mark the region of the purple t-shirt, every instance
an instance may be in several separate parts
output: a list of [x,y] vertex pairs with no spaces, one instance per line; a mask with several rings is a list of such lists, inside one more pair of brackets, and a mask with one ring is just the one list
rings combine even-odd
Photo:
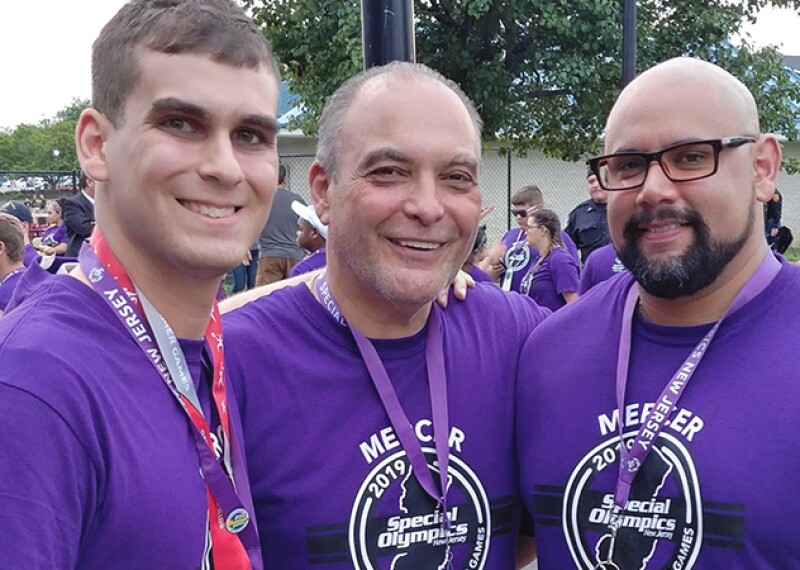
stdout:
[[30,266],[34,261],[38,259],[38,255],[35,249],[32,244],[29,243],[24,246],[23,261],[23,265],[26,267]]
[[533,298],[539,305],[556,311],[567,303],[561,294],[567,292],[577,292],[580,284],[579,269],[578,264],[564,248],[555,248],[543,260],[535,272],[524,278],[521,287],[521,292]]
[[581,273],[580,294],[582,295],[596,285],[611,278],[619,273],[627,271],[619,259],[615,250],[613,244],[608,244],[593,251],[588,257]]
[[486,272],[476,265],[472,264],[470,268],[468,274],[474,279],[476,283],[483,282],[491,282],[493,281],[490,275],[489,276]]
[[8,304],[12,297],[18,282],[21,279],[23,271],[15,270],[10,273],[0,280],[0,311],[5,311]]
[[[98,294],[70,276],[55,276],[42,281],[22,304],[0,320],[0,433],[4,434],[0,452],[0,510],[12,518],[0,525],[0,566],[7,568],[109,568],[200,568],[203,558],[208,507],[196,449],[187,418],[157,372]],[[200,400],[208,412],[210,399],[207,382],[201,382],[205,341],[181,341]],[[231,420],[235,433],[242,434],[235,399],[231,394]]]
[[323,267],[326,265],[326,253],[324,248],[323,248],[316,251],[299,262],[290,270],[290,277],[292,277],[314,271]]
[[[499,282],[503,290],[520,292],[521,281],[538,258],[538,252],[528,246],[525,229],[514,229],[507,232],[501,240],[506,249],[503,258],[503,264],[506,269],[499,275]],[[563,245],[579,265],[578,251],[572,239],[562,230],[561,235]]]
[[[441,529],[430,498],[419,487],[348,329],[335,322],[305,285],[283,289],[224,316],[228,368],[237,382],[241,410],[265,568],[377,569],[436,568],[443,563],[447,547],[436,539]],[[513,446],[513,383],[523,338],[548,314],[525,297],[503,293],[493,285],[477,284],[463,303],[451,299],[444,314],[444,346],[448,385],[451,488],[448,497],[455,543],[451,546],[455,570],[513,568],[520,514]],[[425,364],[425,330],[408,338],[374,342],[429,462],[434,460],[430,405]]]
[[[797,316],[800,312],[800,269],[784,261],[781,272],[767,289],[722,324],[663,432],[658,436],[633,485],[627,514],[617,537],[616,562],[622,568],[674,569],[692,570],[800,568],[800,543],[797,539],[800,499],[796,489],[800,464],[798,425],[800,421],[800,353],[798,349]],[[522,492],[534,522],[540,568],[592,568],[598,539],[605,533],[619,467],[619,442],[615,387],[618,347],[624,297],[632,278],[625,274],[596,286],[570,310],[558,312],[531,335],[519,364],[517,426]],[[623,418],[626,441],[645,421],[645,417],[674,373],[711,326],[669,327],[649,323],[638,312],[633,321],[633,342]]]
[[47,246],[53,247],[62,243],[66,243],[68,242],[66,225],[64,223],[47,228],[42,235],[42,243]]

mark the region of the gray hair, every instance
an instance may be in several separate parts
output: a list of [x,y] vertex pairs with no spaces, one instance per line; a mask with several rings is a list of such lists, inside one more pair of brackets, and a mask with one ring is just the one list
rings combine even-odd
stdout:
[[383,66],[375,67],[361,72],[345,81],[331,96],[326,103],[320,118],[316,159],[330,176],[335,180],[339,154],[339,143],[345,115],[363,86],[374,78],[381,76],[400,75],[410,79],[429,79],[441,84],[458,96],[467,111],[474,126],[479,156],[483,122],[473,102],[454,81],[448,79],[438,72],[422,64],[396,61]]

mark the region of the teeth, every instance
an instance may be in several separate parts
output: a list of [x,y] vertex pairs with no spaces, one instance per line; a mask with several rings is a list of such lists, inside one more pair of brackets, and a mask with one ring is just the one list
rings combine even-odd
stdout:
[[431,250],[435,249],[439,247],[438,243],[427,242],[407,241],[402,241],[398,240],[397,243],[405,247],[408,247],[414,249]]
[[670,225],[654,228],[650,228],[649,231],[653,233],[662,233],[664,232],[673,230],[678,228],[680,224],[670,224]]
[[235,207],[220,208],[212,207],[192,202],[182,202],[183,205],[193,212],[212,218],[222,218],[232,216],[235,212]]

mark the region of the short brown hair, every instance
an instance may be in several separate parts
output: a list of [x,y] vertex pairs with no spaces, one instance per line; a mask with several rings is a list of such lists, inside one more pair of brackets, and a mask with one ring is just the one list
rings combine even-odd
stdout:
[[4,213],[0,213],[0,240],[5,246],[6,254],[11,261],[16,263],[22,261],[24,256],[24,230],[20,221],[12,215]]
[[243,9],[230,0],[131,0],[123,6],[104,27],[93,45],[92,60],[92,106],[106,116],[117,127],[123,115],[127,98],[139,79],[138,60],[140,48],[166,54],[208,54],[215,62],[257,70],[263,66],[270,70],[280,83],[279,73],[268,44],[259,30]]
[[510,202],[515,205],[540,205],[544,203],[543,195],[540,189],[535,185],[528,185],[521,188],[514,193]]

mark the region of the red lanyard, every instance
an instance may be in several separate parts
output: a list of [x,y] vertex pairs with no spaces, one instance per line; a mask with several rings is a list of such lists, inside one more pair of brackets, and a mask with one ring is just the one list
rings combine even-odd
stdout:
[[[150,360],[180,404],[194,428],[193,433],[200,460],[201,471],[206,482],[206,491],[209,508],[209,528],[213,547],[211,553],[215,569],[250,570],[261,566],[257,535],[249,515],[234,489],[233,468],[230,463],[232,441],[224,366],[224,349],[219,309],[215,302],[204,337],[213,363],[212,395],[223,433],[223,456],[227,469],[225,474],[215,454],[211,433],[196,396],[191,379],[176,378],[165,364],[163,345],[153,339],[168,338],[171,342],[174,353],[182,352],[168,324],[158,313],[148,319],[148,313],[153,311],[147,301],[143,302],[125,269],[113,253],[99,230],[95,229],[89,245],[84,247],[80,257],[81,267],[90,283],[115,312]],[[246,477],[242,464],[235,466],[241,476]],[[117,287],[121,287],[125,293],[114,296]]]

